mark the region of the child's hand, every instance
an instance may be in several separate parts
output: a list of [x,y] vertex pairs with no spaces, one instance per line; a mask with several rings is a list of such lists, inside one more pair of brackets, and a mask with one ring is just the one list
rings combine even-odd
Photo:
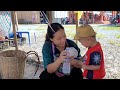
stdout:
[[70,57],[70,61],[71,65],[77,68],[82,68],[82,62],[74,59],[74,57]]
[[83,62],[79,60],[79,64],[80,68],[82,68]]
[[82,63],[82,68],[85,69],[86,69],[86,65]]
[[70,64],[74,66],[75,64],[76,66],[77,61],[76,63],[76,59],[75,61],[73,56],[71,57],[70,58]]

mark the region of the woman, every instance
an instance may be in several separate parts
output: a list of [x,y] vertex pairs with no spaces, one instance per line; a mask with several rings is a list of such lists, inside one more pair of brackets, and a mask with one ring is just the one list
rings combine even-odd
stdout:
[[45,70],[41,73],[40,78],[41,79],[50,79],[67,80],[78,80],[83,79],[82,74],[82,72],[80,68],[81,66],[79,62],[72,57],[70,59],[71,71],[70,75],[65,75],[62,71],[62,67],[64,59],[67,57],[66,54],[67,52],[65,50],[66,47],[74,47],[78,52],[78,57],[81,57],[80,53],[80,49],[78,47],[75,43],[75,42],[72,41],[68,39],[66,39],[66,35],[64,29],[64,28],[61,24],[57,23],[53,23],[49,26],[48,27],[46,37],[45,43],[44,43],[42,51],[43,58],[44,64],[44,68]]

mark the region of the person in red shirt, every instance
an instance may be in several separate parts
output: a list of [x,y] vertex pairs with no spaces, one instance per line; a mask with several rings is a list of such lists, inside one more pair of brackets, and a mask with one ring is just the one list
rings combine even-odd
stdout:
[[74,39],[79,41],[84,47],[88,48],[87,52],[86,53],[83,57],[81,61],[83,61],[79,64],[81,64],[84,71],[83,73],[83,77],[86,79],[102,79],[105,75],[106,74],[105,70],[104,59],[103,52],[100,42],[99,43],[96,39],[96,33],[90,25],[82,25],[77,28],[77,32]]

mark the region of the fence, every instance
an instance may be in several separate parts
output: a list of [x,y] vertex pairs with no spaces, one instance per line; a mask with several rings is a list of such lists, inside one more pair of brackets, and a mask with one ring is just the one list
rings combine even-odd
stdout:
[[7,36],[8,36],[9,33],[12,32],[12,22],[11,15],[11,11],[0,11],[0,36],[4,36],[2,37]]

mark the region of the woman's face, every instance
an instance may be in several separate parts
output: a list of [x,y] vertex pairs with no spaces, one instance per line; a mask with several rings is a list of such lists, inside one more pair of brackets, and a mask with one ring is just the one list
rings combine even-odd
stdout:
[[51,39],[52,43],[53,41],[55,45],[59,47],[64,47],[65,45],[66,39],[66,35],[64,31],[64,29],[61,29],[57,31],[54,35],[53,39]]

